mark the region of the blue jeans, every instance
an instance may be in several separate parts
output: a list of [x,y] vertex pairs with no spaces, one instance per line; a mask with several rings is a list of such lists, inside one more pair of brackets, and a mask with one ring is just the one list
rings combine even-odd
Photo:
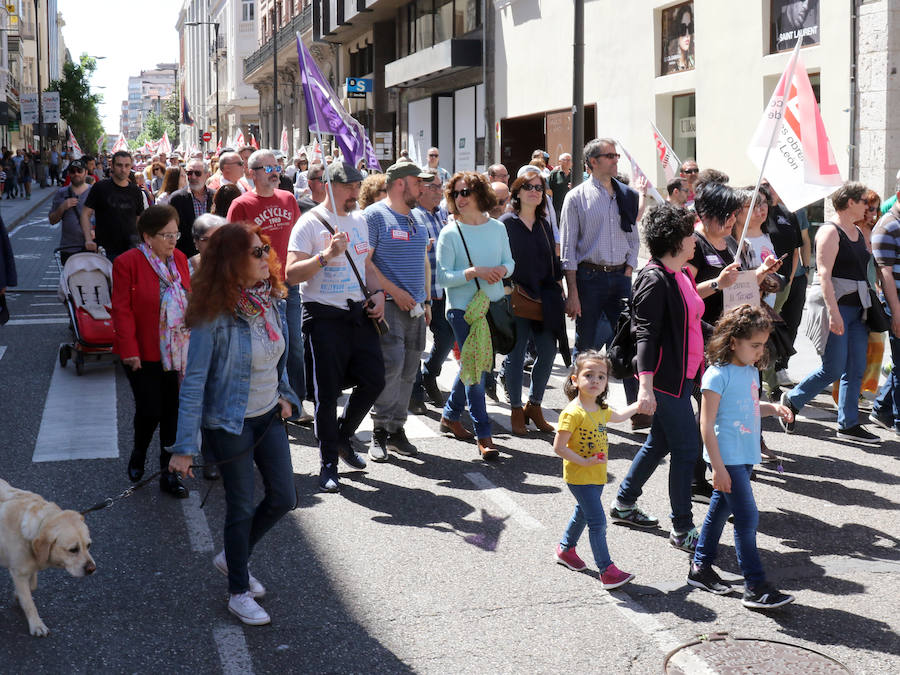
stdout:
[[[460,380],[458,372],[442,413],[444,418],[451,421],[459,420],[464,409],[468,405],[469,412],[474,422],[476,437],[480,439],[492,437],[491,422],[486,409],[484,385],[485,373],[477,384],[466,385]],[[464,318],[465,310],[457,309],[452,309],[446,314],[457,341],[461,348],[469,333],[469,325]]]
[[691,502],[691,488],[694,465],[699,452],[699,442],[691,399],[693,386],[691,382],[684,382],[680,398],[656,390],[655,395],[657,405],[649,435],[635,457],[627,474],[618,491],[617,500],[623,504],[633,506],[641,495],[643,487],[664,457],[671,453],[669,473],[669,495],[672,512],[670,516],[674,532],[681,534],[693,529]]
[[577,500],[577,504],[560,543],[563,549],[568,550],[576,546],[585,526],[588,526],[590,544],[598,570],[602,573],[612,564],[606,540],[607,521],[601,499],[604,485],[576,485],[566,483],[569,489]]
[[302,306],[299,285],[289,287],[286,304],[287,333],[286,338],[288,346],[288,358],[286,366],[288,374],[288,380],[298,399],[301,403],[307,397],[304,355],[304,347],[302,331]]
[[844,324],[844,335],[829,333],[820,368],[808,376],[787,393],[787,397],[794,409],[799,410],[834,381],[840,378],[838,405],[838,425],[840,429],[847,429],[858,424],[858,399],[866,363],[868,340],[868,330],[862,319],[863,311],[861,307],[839,305],[840,314]]
[[[900,424],[900,370],[900,339],[896,338],[890,330],[888,334],[890,351],[891,349],[892,368],[890,373],[880,388],[876,399],[873,405],[873,414],[884,420],[889,420],[896,430]],[[890,309],[886,302],[884,304],[886,312],[890,317]]]
[[[258,541],[279,519],[296,506],[296,496],[290,452],[285,429],[279,418],[280,407],[276,405],[271,411],[259,416],[245,419],[241,434],[232,434],[220,429],[206,429],[206,437],[210,440],[215,461],[222,461],[239,455],[258,442],[254,450],[234,461],[219,465],[225,491],[226,509],[224,532],[224,547],[228,570],[229,592],[233,594],[247,591],[249,587],[248,559]],[[254,506],[254,461],[260,471],[266,495],[259,504]]]
[[445,314],[445,298],[433,299],[431,323],[428,328],[433,338],[432,348],[428,359],[422,364],[422,368],[417,374],[411,398],[420,401],[424,400],[424,393],[422,385],[423,376],[437,378],[440,374],[442,366],[452,349],[455,341],[453,330]]
[[734,513],[734,535],[736,554],[747,587],[753,589],[766,580],[756,543],[756,538],[759,516],[750,481],[753,465],[729,465],[725,467],[731,477],[731,492],[726,494],[718,490],[714,490],[697,545],[693,560],[696,565],[703,567],[711,566],[716,558],[718,544],[728,516]]
[[[579,352],[591,349],[599,349],[612,338],[622,307],[622,298],[632,298],[632,277],[626,275],[622,272],[605,272],[579,267],[576,273],[576,283],[581,309],[581,315],[575,319],[575,344],[572,356],[573,361]],[[623,381],[627,401],[631,403],[637,400],[638,382],[630,377]],[[601,342],[601,328],[604,318],[610,329],[605,341]]]
[[516,344],[504,362],[506,385],[510,406],[515,408],[522,407],[522,397],[521,392],[524,374],[524,364],[526,349],[530,338],[533,337],[537,355],[531,374],[531,382],[529,390],[529,402],[540,406],[551,373],[556,351],[556,336],[545,329],[543,324],[519,317],[515,317],[516,329]]

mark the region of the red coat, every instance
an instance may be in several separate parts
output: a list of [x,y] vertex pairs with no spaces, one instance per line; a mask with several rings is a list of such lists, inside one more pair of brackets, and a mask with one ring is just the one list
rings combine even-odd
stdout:
[[[114,329],[114,352],[123,359],[138,356],[143,361],[161,361],[159,342],[160,300],[159,278],[140,249],[131,249],[115,259],[113,267],[112,314]],[[190,292],[190,278],[186,256],[176,248],[174,254],[184,291]]]

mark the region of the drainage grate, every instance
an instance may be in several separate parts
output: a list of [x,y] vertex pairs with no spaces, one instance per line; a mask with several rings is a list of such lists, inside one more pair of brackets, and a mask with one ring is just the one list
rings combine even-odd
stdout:
[[665,659],[662,671],[668,675],[699,675],[703,674],[734,675],[753,673],[763,673],[767,675],[848,674],[850,670],[832,658],[808,648],[779,641],[757,638],[733,637],[725,632],[702,636],[671,651]]

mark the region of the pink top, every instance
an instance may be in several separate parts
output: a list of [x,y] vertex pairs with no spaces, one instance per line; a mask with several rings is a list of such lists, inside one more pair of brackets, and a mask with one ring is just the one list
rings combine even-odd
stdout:
[[692,380],[696,375],[704,359],[704,348],[701,319],[705,308],[704,302],[697,292],[695,284],[687,272],[683,270],[674,274],[686,307],[688,322],[687,359],[685,377]]

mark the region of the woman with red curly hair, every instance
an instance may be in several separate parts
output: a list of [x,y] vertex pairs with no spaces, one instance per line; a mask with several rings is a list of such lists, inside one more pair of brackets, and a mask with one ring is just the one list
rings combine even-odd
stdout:
[[[258,227],[241,224],[226,224],[217,229],[209,239],[203,264],[192,280],[194,291],[185,318],[192,331],[185,376],[181,390],[177,439],[169,466],[172,472],[193,476],[191,468],[201,426],[221,471],[226,497],[224,548],[213,560],[214,566],[228,578],[230,597],[227,609],[248,625],[268,624],[271,618],[255,600],[266,594],[263,585],[249,573],[248,558],[257,542],[280,518],[297,505],[287,434],[280,418],[288,418],[299,403],[286,380],[284,293],[277,256]],[[263,500],[254,506],[254,461],[262,476],[265,492]]]

